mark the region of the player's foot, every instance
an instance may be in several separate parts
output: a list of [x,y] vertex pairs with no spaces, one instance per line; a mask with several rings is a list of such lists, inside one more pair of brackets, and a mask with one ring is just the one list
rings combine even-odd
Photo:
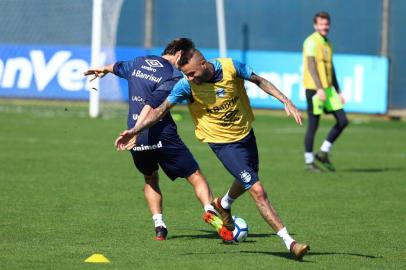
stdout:
[[226,241],[232,241],[233,239],[233,232],[228,230],[227,229],[223,224],[222,220],[214,213],[213,213],[210,211],[204,213],[203,218],[204,221],[214,227],[214,228],[222,239]]
[[322,171],[318,165],[313,162],[311,163],[305,164],[306,166],[306,171],[319,173],[320,172]]
[[293,241],[290,247],[290,251],[297,259],[301,260],[306,253],[310,250],[310,246],[306,244],[298,243],[295,241]]
[[166,228],[162,226],[157,226],[159,227],[155,227],[156,237],[155,235],[155,240],[166,240],[166,239],[168,232],[167,228]]
[[333,165],[330,161],[327,152],[319,151],[315,156],[316,160],[320,162],[324,167],[330,171],[336,171],[335,167]]
[[226,227],[226,229],[232,232],[235,228],[233,218],[232,220],[231,210],[229,209],[224,209],[221,205],[221,198],[215,198],[211,204],[214,208],[220,215],[221,218],[223,222],[224,227]]

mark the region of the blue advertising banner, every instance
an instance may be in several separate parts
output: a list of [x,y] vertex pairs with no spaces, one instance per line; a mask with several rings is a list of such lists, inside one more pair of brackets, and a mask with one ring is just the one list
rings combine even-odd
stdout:
[[[339,85],[346,101],[345,110],[349,112],[366,113],[376,113],[381,114],[387,112],[387,100],[388,62],[386,58],[373,56],[347,55],[336,55],[333,60],[336,70]],[[305,91],[301,83],[302,75],[302,57],[300,53],[281,53],[259,52],[249,52],[247,55],[247,63],[252,66],[255,72],[259,75],[266,78],[274,84],[301,109],[306,109]],[[253,84],[248,82],[246,86],[251,102],[254,107],[267,108],[282,108],[280,104],[276,103],[274,99],[266,94]]]
[[[69,99],[88,100],[91,87],[82,72],[90,67],[90,47],[66,46],[0,45],[0,97],[32,98],[47,99]],[[349,112],[381,114],[387,112],[387,97],[388,63],[385,57],[353,55],[335,55],[334,62],[339,83],[346,100],[345,110]],[[301,53],[254,51],[243,52],[234,50],[229,52],[229,57],[245,62],[252,67],[257,74],[264,77],[273,83],[301,109],[306,109],[305,93],[301,83],[302,65]],[[127,86],[126,81],[109,74],[101,81],[100,94],[102,100],[115,101],[124,101],[128,99]],[[156,48],[149,50],[141,48],[128,48],[120,47],[113,51],[103,51],[100,56],[101,62],[105,64],[113,63],[118,60],[130,60],[139,55],[152,54],[161,54],[163,48]],[[251,83],[246,81],[246,86],[253,108],[282,108],[281,104]],[[202,51],[208,59],[217,57],[219,51],[210,49],[203,49]]]

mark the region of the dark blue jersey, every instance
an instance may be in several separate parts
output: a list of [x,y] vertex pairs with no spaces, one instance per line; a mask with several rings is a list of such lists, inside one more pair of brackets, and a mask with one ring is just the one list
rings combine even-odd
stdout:
[[[150,55],[136,58],[130,61],[120,61],[115,64],[113,71],[118,76],[128,80],[129,98],[128,128],[133,128],[142,109],[146,104],[154,108],[158,107],[167,97],[176,83],[183,77],[182,73],[175,68],[171,63],[162,57]],[[162,138],[169,139],[174,136],[178,137],[176,126],[169,112],[162,120],[150,128],[140,133],[137,139],[137,145],[157,147],[163,147],[161,140]]]

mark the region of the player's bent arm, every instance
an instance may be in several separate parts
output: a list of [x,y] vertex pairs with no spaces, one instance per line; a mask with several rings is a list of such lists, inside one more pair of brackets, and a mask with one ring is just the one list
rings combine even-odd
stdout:
[[115,141],[115,145],[117,150],[119,151],[132,149],[136,144],[137,139],[137,135],[143,130],[152,126],[164,117],[166,113],[170,110],[170,108],[174,106],[169,101],[165,100],[160,106],[155,109],[149,105],[145,105],[140,113],[136,123],[134,127],[130,129],[123,131],[120,135]]
[[156,108],[155,109],[148,105],[145,105],[140,114],[138,118],[135,126],[131,129],[129,131],[130,134],[135,135],[139,134],[142,130],[146,129],[152,126],[162,119],[166,114],[174,105],[175,104],[172,104],[166,99],[161,105]]
[[291,115],[294,117],[296,122],[301,125],[302,123],[301,115],[297,108],[295,106],[277,87],[270,82],[264,78],[255,74],[253,72],[249,80],[249,81],[256,84],[259,87],[265,92],[273,96],[279,100],[279,101],[285,105],[285,110],[288,116]]
[[338,94],[339,92],[340,94],[340,91],[338,81],[337,79],[335,69],[333,64],[332,67],[332,83],[334,87]]
[[322,89],[323,89],[319,74],[318,74],[315,57],[313,56],[307,56],[307,60],[308,68],[310,74],[316,86],[317,90]]

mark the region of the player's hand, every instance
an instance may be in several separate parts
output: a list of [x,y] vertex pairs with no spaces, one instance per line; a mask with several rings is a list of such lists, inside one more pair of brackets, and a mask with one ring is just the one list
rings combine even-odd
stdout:
[[300,111],[295,107],[291,101],[289,101],[285,103],[285,107],[284,108],[287,115],[288,116],[292,115],[294,117],[297,124],[302,125],[302,119]]
[[117,151],[130,150],[136,145],[136,135],[135,135],[129,130],[124,130],[116,140],[115,142],[115,146],[117,150]]
[[318,89],[316,93],[320,99],[320,100],[325,101],[326,99],[326,94],[324,90],[322,89]]
[[96,79],[97,78],[102,78],[109,72],[106,69],[102,68],[91,68],[84,72],[85,77],[86,76],[88,76],[93,75],[93,76],[90,80],[90,82]]
[[342,104],[344,105],[346,102],[344,95],[341,93],[339,93],[339,97]]

